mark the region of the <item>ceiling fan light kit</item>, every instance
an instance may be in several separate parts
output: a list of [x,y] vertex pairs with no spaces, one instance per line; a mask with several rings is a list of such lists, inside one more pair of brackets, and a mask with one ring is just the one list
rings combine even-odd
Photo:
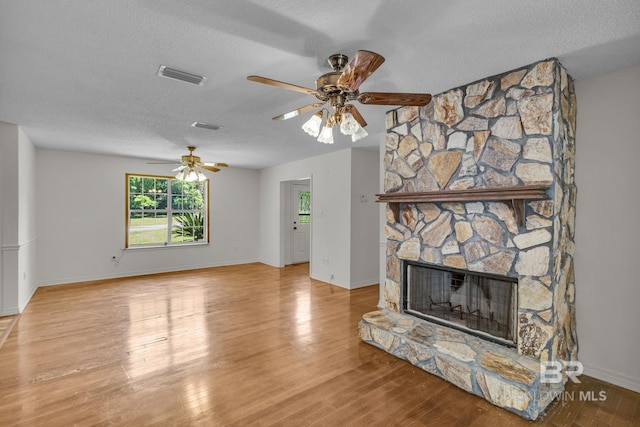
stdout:
[[184,168],[175,175],[176,179],[188,182],[203,181],[208,178],[201,172],[192,168]]
[[316,113],[302,125],[302,129],[308,134],[314,137],[320,142],[331,144],[334,143],[332,131],[334,125],[338,123],[340,131],[343,135],[351,136],[352,142],[355,142],[369,135],[366,131],[349,111],[350,109],[346,107],[341,107],[332,115],[327,112],[327,119],[323,128],[322,125],[325,108]]
[[[333,136],[332,129],[334,125],[338,124],[342,134],[350,136],[353,143],[369,135],[364,129],[367,124],[355,106],[349,102],[357,101],[363,104],[410,106],[425,106],[431,101],[431,94],[370,92],[359,93],[359,86],[386,60],[380,55],[371,51],[359,50],[347,66],[348,57],[342,54],[335,54],[328,57],[328,62],[333,71],[322,75],[316,81],[316,90],[255,75],[247,76],[248,80],[316,96],[322,102],[310,104],[272,118],[276,120],[286,120],[327,104],[333,108],[333,114],[324,108],[316,113],[302,125],[302,129],[308,134],[314,137],[320,142],[333,144]],[[325,111],[327,112],[325,124],[321,126]]]

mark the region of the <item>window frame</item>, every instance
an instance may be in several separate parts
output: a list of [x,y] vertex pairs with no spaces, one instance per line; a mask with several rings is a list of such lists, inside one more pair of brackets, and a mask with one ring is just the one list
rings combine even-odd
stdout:
[[[172,193],[172,182],[185,182],[172,176],[138,173],[125,173],[125,249],[140,249],[171,248],[201,246],[210,244],[210,182],[208,178],[204,181],[200,181],[204,186],[203,193],[204,199],[204,208],[202,211],[196,210],[173,209],[172,204],[172,197],[179,196]],[[131,245],[129,240],[130,236],[131,207],[130,206],[131,197],[130,188],[130,177],[161,179],[167,180],[167,193],[166,210],[168,223],[167,232],[167,242],[156,244],[137,244]],[[173,216],[185,212],[203,212],[204,218],[204,223],[203,238],[197,241],[183,242],[172,242],[173,228]],[[139,210],[135,209],[133,211],[144,212],[144,209]],[[155,209],[147,211],[157,212],[158,210]]]

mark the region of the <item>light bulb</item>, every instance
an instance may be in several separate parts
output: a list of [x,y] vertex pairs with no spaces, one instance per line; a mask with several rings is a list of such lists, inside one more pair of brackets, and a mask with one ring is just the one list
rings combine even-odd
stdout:
[[320,133],[320,129],[322,120],[322,110],[311,117],[311,118],[302,125],[302,129],[308,134],[314,137],[318,137]]
[[367,136],[368,134],[364,128],[359,125],[358,124],[359,129],[358,129],[351,135],[352,141],[353,142],[355,142]]
[[191,169],[190,169],[184,180],[188,182],[192,182],[197,180],[198,178],[198,176],[195,170]]
[[332,144],[334,143],[333,136],[332,127],[326,126],[324,126],[317,140],[320,142],[327,144]]
[[361,127],[350,112],[346,112],[342,114],[340,129],[341,133],[345,135],[353,135]]

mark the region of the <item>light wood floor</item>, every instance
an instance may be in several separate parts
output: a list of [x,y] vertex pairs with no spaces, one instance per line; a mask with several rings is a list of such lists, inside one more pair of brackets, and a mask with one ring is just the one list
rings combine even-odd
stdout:
[[0,349],[8,336],[12,328],[15,324],[19,316],[20,315],[15,315],[11,316],[6,316],[0,317]]
[[570,385],[569,391],[605,391],[606,401],[589,402],[567,399],[555,402],[540,422],[532,423],[518,417],[358,340],[356,326],[363,313],[377,309],[378,286],[351,291],[308,279],[308,264],[278,269],[259,264],[247,265],[39,288],[0,350],[0,425],[50,426],[95,425],[216,426],[220,425],[415,426],[640,426],[640,395],[584,376],[579,386]]

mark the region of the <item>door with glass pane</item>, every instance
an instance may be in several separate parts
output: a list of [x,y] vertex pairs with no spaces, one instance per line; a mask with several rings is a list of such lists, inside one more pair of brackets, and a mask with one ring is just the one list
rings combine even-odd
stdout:
[[301,184],[292,184],[292,222],[291,226],[292,228],[292,263],[298,263],[309,262],[310,256],[310,234],[311,212],[311,199],[310,186]]

